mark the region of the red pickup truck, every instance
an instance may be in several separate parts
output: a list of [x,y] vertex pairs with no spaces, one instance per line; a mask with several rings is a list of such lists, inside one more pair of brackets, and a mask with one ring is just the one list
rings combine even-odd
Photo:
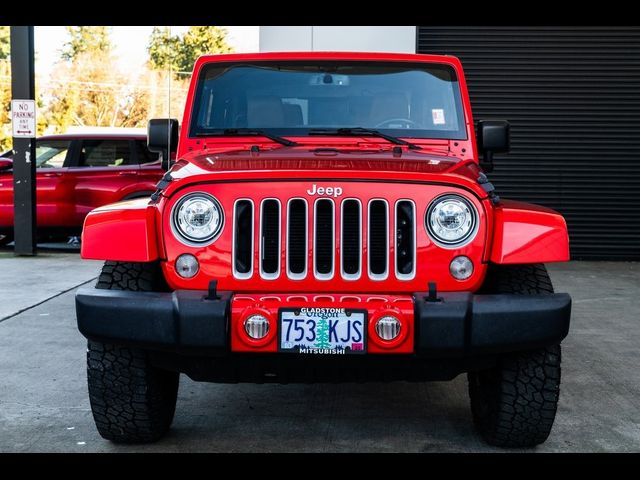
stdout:
[[[100,206],[122,200],[149,196],[164,173],[158,154],[150,152],[146,145],[146,135],[127,133],[99,133],[83,134],[44,135],[36,140],[36,160],[37,230],[40,238],[80,234],[85,217],[93,209]],[[13,241],[14,208],[13,197],[12,150],[0,155],[0,246]]]
[[83,287],[76,294],[77,327],[88,339],[88,381],[91,406],[99,433],[116,443],[157,441],[172,424],[180,372],[196,380],[219,382],[445,381],[467,372],[472,416],[480,434],[492,445],[531,446],[544,441],[551,431],[559,398],[561,342],[569,332],[571,297],[555,292],[543,263],[569,260],[568,232],[563,217],[550,209],[500,198],[484,172],[491,169],[493,154],[509,148],[509,124],[505,121],[478,121],[476,133],[462,65],[455,57],[405,54],[300,52],[203,56],[196,62],[179,136],[176,119],[151,120],[148,132],[149,147],[166,155],[177,146],[177,161],[150,198],[112,204],[89,212],[84,225],[81,257],[106,260],[96,285]]

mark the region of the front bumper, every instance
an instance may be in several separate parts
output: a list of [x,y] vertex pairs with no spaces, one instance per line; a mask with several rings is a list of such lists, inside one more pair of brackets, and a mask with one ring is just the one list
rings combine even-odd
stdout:
[[[570,321],[571,299],[568,294],[534,295],[476,295],[469,293],[440,293],[436,302],[428,302],[426,293],[414,293],[414,357],[435,358],[471,357],[538,348],[558,343],[567,336]],[[76,307],[78,326],[81,333],[89,339],[141,347],[146,349],[190,355],[203,355],[217,357],[237,355],[231,353],[230,307],[232,292],[218,292],[218,299],[207,299],[203,291],[181,290],[170,293],[140,292],[97,289],[83,286],[76,294]]]

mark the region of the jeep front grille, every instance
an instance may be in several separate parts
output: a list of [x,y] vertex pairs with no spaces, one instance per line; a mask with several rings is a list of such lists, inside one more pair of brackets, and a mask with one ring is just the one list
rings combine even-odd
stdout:
[[[310,276],[318,280],[330,280],[337,277],[346,280],[357,280],[365,273],[371,280],[386,280],[391,273],[399,280],[410,280],[414,278],[416,266],[416,214],[414,202],[407,200],[401,200],[392,205],[385,199],[372,199],[366,205],[356,198],[337,200],[322,198],[312,201],[301,198],[291,198],[286,203],[274,198],[266,198],[255,209],[252,200],[242,199],[235,202],[233,214],[233,274],[236,279],[250,279],[256,270],[264,280],[278,279],[284,272],[291,281],[305,279]],[[258,265],[253,265],[254,252],[257,247]],[[254,243],[254,228],[258,228],[258,235]],[[392,254],[394,268],[390,269]]]

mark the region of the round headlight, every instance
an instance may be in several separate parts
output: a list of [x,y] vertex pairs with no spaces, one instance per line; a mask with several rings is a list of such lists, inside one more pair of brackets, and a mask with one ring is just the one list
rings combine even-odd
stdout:
[[459,247],[468,243],[473,239],[477,231],[478,222],[476,208],[467,200],[462,196],[450,194],[437,198],[429,205],[425,220],[427,229],[434,242],[444,247]]
[[200,245],[214,239],[221,232],[223,224],[223,211],[218,201],[213,197],[205,193],[197,192],[185,196],[174,206],[172,217],[172,225],[175,231],[184,243]]

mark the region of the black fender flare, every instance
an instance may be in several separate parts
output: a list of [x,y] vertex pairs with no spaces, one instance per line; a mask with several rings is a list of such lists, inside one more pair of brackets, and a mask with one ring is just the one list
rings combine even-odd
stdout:
[[142,191],[138,191],[130,193],[125,196],[120,200],[123,201],[141,198],[149,197],[155,192],[153,191],[148,191],[144,190]]

